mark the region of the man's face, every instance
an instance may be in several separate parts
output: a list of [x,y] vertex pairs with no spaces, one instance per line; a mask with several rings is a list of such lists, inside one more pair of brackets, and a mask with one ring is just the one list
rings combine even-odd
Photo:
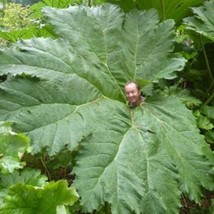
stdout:
[[135,83],[131,83],[125,86],[125,94],[129,103],[134,106],[136,106],[140,104],[141,102],[141,97],[140,93],[141,94],[139,90],[138,91],[137,87]]

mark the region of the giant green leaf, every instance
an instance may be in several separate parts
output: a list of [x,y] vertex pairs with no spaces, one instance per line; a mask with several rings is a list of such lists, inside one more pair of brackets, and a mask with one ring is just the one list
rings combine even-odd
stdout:
[[[128,14],[123,25],[124,17],[124,13],[115,7],[106,4],[106,6],[90,9],[82,7],[73,7],[64,10],[46,9],[46,15],[51,18],[51,23],[56,26],[57,32],[67,40],[60,39],[56,40],[48,39],[35,39],[22,42],[12,49],[4,50],[1,55],[1,72],[4,74],[9,73],[13,75],[22,74],[36,75],[38,77],[44,79],[49,79],[49,82],[42,82],[38,84],[32,85],[31,81],[22,83],[21,80],[6,84],[2,86],[1,94],[8,103],[13,103],[10,107],[13,113],[4,111],[1,118],[5,120],[9,119],[20,123],[16,118],[22,118],[22,131],[30,133],[32,139],[38,139],[33,141],[36,148],[36,152],[47,145],[51,154],[57,153],[63,145],[72,143],[69,147],[82,138],[81,136],[72,140],[73,136],[71,133],[80,133],[76,125],[71,125],[70,122],[78,119],[80,125],[82,119],[76,108],[81,109],[90,106],[97,107],[96,102],[91,102],[106,97],[117,100],[124,101],[124,97],[122,88],[125,82],[129,79],[144,79],[148,81],[156,81],[160,78],[171,78],[175,75],[174,71],[182,69],[185,61],[183,58],[172,56],[169,52],[174,48],[172,44],[174,40],[173,24],[170,20],[159,24],[158,18],[155,11],[141,12],[132,12]],[[67,115],[76,119],[68,120],[59,120]],[[32,119],[31,112],[40,119]],[[58,112],[60,108],[63,114],[59,116],[56,112]],[[88,103],[81,108],[79,105]],[[51,105],[52,111],[47,112]],[[85,86],[79,90],[79,85]],[[46,120],[42,119],[49,114]],[[5,105],[5,101],[2,101],[2,105]],[[16,89],[11,91],[10,87]],[[63,83],[66,78],[67,83]],[[27,127],[23,128],[25,123]],[[54,139],[51,133],[54,133]],[[28,110],[29,106],[32,110]],[[33,136],[41,136],[38,138]],[[71,97],[71,90],[73,94]]]
[[192,8],[194,15],[194,16],[183,19],[187,29],[192,30],[210,39],[210,40],[214,41],[214,22],[213,24],[214,16],[214,12],[213,14],[214,8],[214,2],[212,1],[206,1],[203,6],[199,7],[194,7]]
[[45,8],[44,12],[45,16],[54,27],[59,38],[55,40],[48,38],[33,39],[19,42],[10,49],[2,50],[0,56],[0,71],[2,75],[8,74],[7,80],[0,84],[0,120],[11,121],[15,130],[29,135],[32,141],[32,152],[36,153],[46,149],[50,155],[55,155],[66,146],[71,150],[79,148],[80,152],[75,169],[75,186],[81,198],[81,204],[86,212],[97,210],[106,203],[110,204],[113,213],[179,213],[181,191],[189,196],[192,200],[199,201],[204,187],[208,189],[213,189],[213,171],[208,158],[213,155],[206,144],[197,127],[195,119],[191,112],[174,96],[165,97],[158,94],[146,99],[144,105],[130,110],[125,104],[123,88],[126,81],[132,79],[146,83],[153,83],[163,78],[170,79],[176,77],[176,72],[182,70],[186,61],[178,55],[172,53],[175,39],[174,23],[171,19],[160,23],[155,10],[140,12],[136,10],[126,14],[116,6],[104,5],[105,6],[88,8],[83,6],[64,9]]
[[5,65],[1,67],[1,73],[7,73],[18,74],[23,73],[36,75],[41,78],[55,78],[62,75],[70,76],[75,74],[82,78],[87,80],[98,88],[105,96],[121,100],[123,99],[123,92],[121,88],[127,79],[144,79],[150,81],[156,81],[161,78],[175,78],[175,72],[182,69],[186,60],[170,53],[173,49],[173,42],[175,41],[174,28],[174,22],[170,20],[160,23],[156,12],[152,10],[145,12],[131,12],[126,15],[117,7],[109,5],[104,6],[92,9],[81,7],[72,7],[60,10],[50,8],[45,10],[45,14],[50,21],[55,27],[58,34],[66,40],[66,42],[60,39],[55,41],[48,39],[33,40],[21,42],[13,50],[5,51],[1,54],[0,62]]
[[[130,119],[128,127],[121,133],[122,129],[118,130],[112,130],[112,128],[94,133],[88,140],[84,141],[84,148],[75,171],[78,176],[75,184],[82,197],[82,202],[85,207],[91,211],[107,201],[113,205],[113,213],[133,213],[131,211],[147,213],[177,213],[176,207],[179,203],[179,184],[181,190],[189,195],[191,199],[199,199],[200,194],[200,187],[197,185],[202,182],[205,187],[208,183],[211,188],[213,181],[213,177],[208,175],[211,170],[201,149],[203,139],[198,133],[194,119],[188,111],[180,104],[178,100],[172,97],[166,98],[157,97],[147,101],[140,109],[130,110]],[[175,182],[179,179],[179,183]],[[124,123],[124,120],[119,123]]]

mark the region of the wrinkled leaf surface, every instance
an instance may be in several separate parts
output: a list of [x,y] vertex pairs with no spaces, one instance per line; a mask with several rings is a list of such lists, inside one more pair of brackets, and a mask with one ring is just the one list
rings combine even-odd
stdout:
[[213,24],[214,16],[214,12],[213,14],[214,6],[214,2],[212,1],[206,1],[203,6],[199,7],[196,7],[192,8],[192,10],[194,14],[194,16],[183,19],[186,26],[186,28],[194,31],[204,36],[213,41],[214,41],[214,22]]
[[140,12],[135,10],[125,15],[117,6],[105,5],[101,7],[88,8],[83,6],[60,9],[46,8],[44,12],[45,16],[54,27],[60,38],[56,40],[50,39],[34,39],[20,42],[11,49],[2,50],[0,60],[0,74],[9,74],[10,78],[0,85],[0,119],[13,122],[15,130],[26,133],[32,140],[32,150],[35,154],[46,148],[50,155],[56,154],[66,146],[71,150],[79,148],[80,152],[75,169],[76,178],[74,183],[80,195],[83,207],[86,212],[91,212],[98,209],[106,202],[112,205],[112,213],[177,213],[179,209],[181,192],[188,194],[191,199],[198,201],[202,195],[201,187],[213,188],[213,180],[211,164],[208,160],[207,155],[212,155],[198,131],[195,120],[191,112],[174,96],[165,97],[158,95],[147,98],[142,106],[132,109],[126,107],[123,88],[126,81],[132,79],[146,83],[156,82],[162,78],[171,79],[176,77],[176,72],[182,70],[186,61],[181,57],[172,53],[175,39],[174,23],[171,19],[160,23],[157,14],[154,10]]

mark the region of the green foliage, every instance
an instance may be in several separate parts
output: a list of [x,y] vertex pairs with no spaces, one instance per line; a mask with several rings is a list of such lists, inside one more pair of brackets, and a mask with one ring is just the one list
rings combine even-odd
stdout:
[[[202,49],[203,57],[204,58],[202,62],[206,67],[208,74],[209,81],[211,81],[208,86],[209,87],[208,91],[209,91],[214,88],[214,77],[213,72],[214,64],[212,59],[214,55],[213,49],[212,44],[207,44],[205,47],[204,43],[209,43],[211,42],[209,41],[213,41],[213,37],[214,33],[213,28],[214,26],[212,21],[214,17],[213,14],[214,4],[213,0],[208,2],[204,2],[206,3],[201,7],[196,8],[192,8],[194,15],[193,17],[189,17],[184,19],[184,22],[186,29],[193,31],[195,33],[199,34],[208,39],[204,42],[204,38],[200,37],[193,37],[194,41],[196,44],[200,44],[200,48]],[[211,99],[206,102],[207,105],[213,98],[214,96],[213,92],[210,97]],[[202,67],[199,63],[197,64],[199,68]],[[198,60],[200,63],[200,58]],[[201,55],[198,56],[201,57]]]
[[30,5],[39,1],[40,0],[2,0],[5,2],[9,3],[13,3],[25,5]]
[[26,168],[22,170],[24,171],[19,172],[15,170],[13,174],[3,174],[0,176],[1,180],[1,188],[7,188],[11,186],[20,183],[35,186],[40,187],[44,186],[47,180],[47,177],[43,175],[42,176],[40,171],[35,169]]
[[214,114],[212,110],[214,103],[214,95],[213,91],[214,87],[214,64],[212,60],[214,56],[213,47],[213,18],[214,1],[206,1],[203,6],[191,8],[195,16],[184,18],[184,25],[195,46],[198,50],[198,54],[190,66],[189,70],[186,71],[183,76],[187,81],[187,85],[190,84],[192,85],[191,89],[192,93],[203,101],[202,107],[198,109],[195,113],[197,118],[198,126],[202,131],[205,135],[206,139],[209,143],[213,143],[213,131],[214,123],[212,114]]
[[31,8],[31,9],[33,12],[32,16],[35,18],[42,18],[43,16],[41,12],[42,8],[47,6],[57,8],[66,8],[73,2],[75,1],[69,0],[42,0],[44,1],[40,1],[37,3],[32,5]]
[[[71,151],[75,150],[79,151],[74,172],[76,176],[74,183],[81,198],[80,202],[85,212],[91,212],[102,209],[104,203],[111,207],[111,213],[179,213],[181,192],[185,194],[192,200],[199,202],[202,195],[203,188],[210,190],[214,189],[213,174],[212,153],[199,132],[195,118],[182,102],[188,101],[186,94],[174,95],[152,91],[143,105],[134,109],[129,109],[125,104],[123,86],[127,80],[134,79],[145,85],[157,84],[164,79],[171,80],[177,77],[178,73],[184,68],[186,61],[182,56],[173,53],[174,43],[176,39],[173,20],[160,21],[155,10],[124,12],[118,7],[109,4],[98,7],[91,7],[77,6],[64,9],[44,8],[44,16],[53,26],[59,38],[54,40],[50,38],[36,38],[19,42],[9,49],[1,50],[0,63],[1,76],[9,74],[10,78],[0,84],[0,120],[13,122],[13,128],[18,132],[23,132],[32,139],[32,153],[42,152],[46,149],[50,155],[56,155],[66,147]],[[65,183],[58,182],[48,184],[41,188],[20,184],[11,187],[2,209],[5,213],[13,210],[18,212],[21,204],[29,209],[27,213],[33,213],[32,209],[38,201],[40,195],[44,198],[37,206],[37,210],[44,211],[44,202],[49,207],[50,213],[55,213],[57,206],[72,203],[66,200],[68,192],[65,187]],[[52,190],[57,192],[53,201],[47,200],[48,194],[52,194]],[[199,105],[198,99],[191,99],[194,104]],[[62,160],[65,165],[71,161]],[[23,200],[24,192],[28,197]],[[65,211],[63,206],[57,209]],[[64,193],[59,192],[59,186]]]
[[210,130],[214,128],[214,122],[213,124],[214,118],[214,108],[213,106],[209,106],[205,105],[200,108],[200,109],[195,112],[196,118],[197,116],[198,124],[199,128],[206,130]]
[[4,205],[0,207],[0,213],[8,214],[12,213],[16,214],[20,213],[25,214],[48,213],[52,214],[59,213],[63,210],[65,210],[65,205],[72,205],[78,199],[78,195],[72,187],[67,188],[67,182],[62,180],[57,182],[51,182],[47,184],[40,188],[29,185],[25,185],[21,183],[15,185],[10,188],[8,194],[4,199]]
[[16,169],[22,168],[24,165],[24,163],[20,161],[22,157],[29,145],[29,138],[28,138],[24,135],[20,133],[21,134],[14,133],[11,129],[10,124],[1,124],[0,131],[0,169],[2,173],[10,173],[14,171]]
[[1,26],[10,31],[11,30],[17,30],[21,28],[23,28],[33,23],[33,21],[30,17],[30,11],[28,7],[24,7],[20,4],[11,3],[5,5],[3,13],[3,17],[0,18]]
[[205,123],[206,126],[203,126],[203,129],[207,131],[205,131],[205,135],[207,142],[208,142],[212,145],[214,142],[214,106],[210,106],[204,105],[198,110],[200,110],[200,114],[204,117],[205,117],[208,122],[207,126]]
[[4,203],[3,201],[5,197],[8,193],[10,187],[19,183],[21,183],[24,185],[30,185],[40,187],[44,186],[45,182],[46,184],[47,177],[43,175],[40,174],[42,173],[38,170],[27,168],[26,168],[22,170],[24,171],[19,172],[17,171],[13,171],[13,173],[7,174],[0,174],[0,179],[1,183],[0,188],[0,205],[1,207]]
[[195,112],[195,116],[197,117],[197,123],[199,128],[202,129],[207,130],[211,130],[213,127],[214,129],[214,125],[212,123],[208,118],[208,117],[202,115],[199,110]]
[[[107,2],[119,5],[126,11],[130,11],[130,10],[135,8],[143,10],[147,10],[153,8],[157,10],[161,20],[172,19],[174,19],[176,23],[180,23],[184,17],[190,15],[190,7],[197,6],[203,3],[205,1],[203,0],[185,0],[181,1],[173,0],[149,0],[151,1],[145,0],[103,0],[102,2]],[[96,0],[94,1],[91,2],[101,2]]]
[[[28,7],[24,7],[20,4],[10,3],[8,3],[4,5],[0,19],[1,27],[0,35],[1,39],[1,44],[0,46],[3,47],[7,46],[7,41],[13,41],[13,42],[20,38],[20,35],[25,35],[25,33],[30,33],[28,32],[24,32],[20,33],[20,29],[26,28],[28,26],[33,24],[33,20],[30,17],[30,11]],[[30,38],[28,37],[22,37],[25,38]],[[32,36],[31,32],[30,35]]]
[[201,112],[209,118],[214,120],[214,107],[213,106],[209,106],[205,105],[201,107],[203,108],[200,109]]
[[29,138],[22,134],[17,134],[12,131],[9,123],[2,123],[0,129],[0,151],[1,155],[0,162],[0,167],[1,171],[0,178],[0,213],[43,213],[48,209],[48,213],[62,213],[62,211],[66,211],[68,205],[71,206],[78,198],[77,194],[73,187],[67,187],[67,182],[65,181],[53,182],[47,183],[47,176],[41,175],[39,170],[27,168],[19,172],[14,170],[24,167],[24,163],[21,159],[26,151],[29,147]]
[[0,18],[1,28],[0,34],[1,40],[1,47],[3,47],[9,44],[6,42],[15,42],[18,40],[31,38],[35,36],[41,37],[40,36],[46,37],[49,36],[53,36],[52,32],[50,27],[45,25],[42,21],[41,19],[37,19],[29,6],[23,6],[20,4],[13,3],[9,3],[4,5],[6,6],[3,8],[2,17]]
[[203,6],[199,7],[192,8],[194,15],[193,17],[189,17],[184,19],[184,23],[185,23],[187,29],[192,30],[208,38],[213,41],[214,41],[214,31],[213,27],[214,13],[213,14],[214,6],[214,2],[212,1],[206,1]]

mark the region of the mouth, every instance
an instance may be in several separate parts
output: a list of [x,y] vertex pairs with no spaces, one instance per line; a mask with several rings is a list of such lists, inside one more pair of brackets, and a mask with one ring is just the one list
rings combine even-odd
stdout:
[[135,102],[137,100],[134,98],[129,98],[129,102]]

